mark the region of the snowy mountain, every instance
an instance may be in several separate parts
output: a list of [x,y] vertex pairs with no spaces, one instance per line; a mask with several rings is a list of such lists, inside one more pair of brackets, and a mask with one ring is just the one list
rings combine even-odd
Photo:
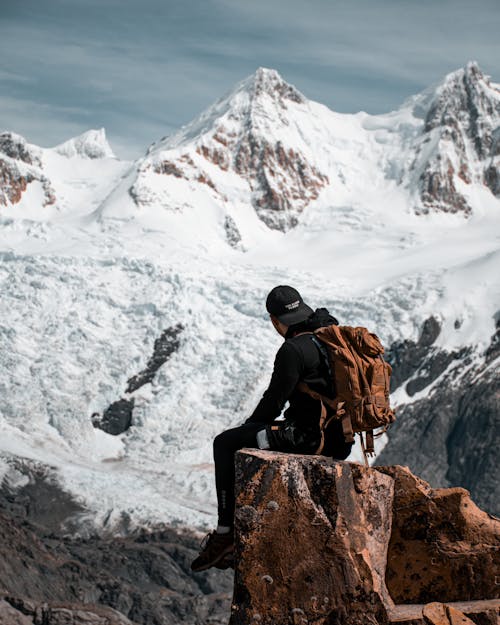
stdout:
[[436,211],[471,213],[473,203],[468,197],[468,189],[472,183],[485,184],[497,198],[500,194],[498,174],[500,149],[500,91],[481,72],[477,64],[470,63],[464,69],[450,74],[438,88],[415,99],[415,114],[421,114],[424,120],[424,128],[415,146],[416,157],[406,173],[409,185],[419,190],[422,212]]
[[[210,442],[218,431],[240,422],[248,415],[266,386],[280,337],[270,327],[264,305],[266,293],[277,284],[294,284],[312,306],[328,306],[341,323],[373,327],[388,347],[401,372],[394,397],[402,416],[384,453],[398,458],[433,401],[433,416],[462,397],[463,385],[474,385],[479,375],[492,390],[498,378],[499,355],[491,346],[500,307],[498,161],[499,89],[472,63],[387,115],[340,114],[307,99],[273,70],[260,69],[178,133],[154,143],[135,164],[116,159],[102,131],[91,131],[54,148],[40,148],[9,132],[0,135],[0,333],[3,347],[0,353],[0,472],[10,484],[24,483],[23,462],[50,465],[62,487],[90,511],[81,521],[122,530],[134,523],[176,522],[198,526],[213,522],[215,505]],[[426,477],[461,482],[468,457],[468,443],[455,434],[464,409],[449,410],[430,454],[415,454],[426,459]],[[421,345],[423,324],[432,317],[439,327],[429,344]],[[131,426],[118,436],[106,433],[119,424]],[[482,492],[480,471],[473,486]],[[486,463],[489,448],[483,444],[481,454]],[[419,414],[404,415],[418,405]],[[450,394],[440,396],[444,383]]]
[[[137,179],[131,191],[138,206],[152,201],[152,194],[148,191],[154,184],[151,179],[154,174],[172,176],[181,180],[194,181],[207,185],[218,202],[225,206],[236,196],[242,204],[252,206],[260,219],[271,228],[286,230],[295,225],[301,212],[329,182],[328,176],[320,170],[328,166],[322,160],[324,150],[318,150],[325,142],[321,134],[330,128],[324,122],[321,107],[307,101],[305,97],[281,78],[277,72],[260,68],[255,75],[244,81],[227,97],[218,102],[180,132],[153,145],[139,168]],[[229,209],[225,218],[231,219]]]
[[105,131],[102,127],[100,130],[90,130],[75,138],[73,138],[55,147],[54,151],[66,157],[79,157],[91,159],[116,158],[105,136]]

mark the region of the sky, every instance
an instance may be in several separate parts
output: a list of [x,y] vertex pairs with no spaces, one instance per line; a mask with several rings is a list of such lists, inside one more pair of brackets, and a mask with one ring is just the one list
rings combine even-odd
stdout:
[[104,127],[110,144],[119,158],[138,158],[150,143],[186,124],[260,66],[273,68],[309,98],[323,103],[337,112],[354,113],[362,110],[375,114],[397,109],[408,97],[441,80],[448,73],[475,59],[494,82],[500,82],[500,0],[75,0],[0,0],[0,129],[21,133],[28,141],[48,148],[92,128]]

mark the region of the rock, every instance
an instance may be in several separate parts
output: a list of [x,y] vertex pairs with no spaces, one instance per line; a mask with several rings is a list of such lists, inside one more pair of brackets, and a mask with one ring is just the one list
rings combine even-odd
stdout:
[[[236,453],[238,499],[236,511],[235,582],[230,625],[287,625],[291,623],[322,625],[384,625],[388,623],[424,625],[423,604],[431,602],[470,602],[453,606],[467,612],[477,625],[493,625],[499,612],[498,591],[499,568],[498,541],[500,521],[477,508],[466,491],[460,488],[434,489],[402,466],[369,468],[353,463],[336,461],[320,456],[306,456],[247,449]],[[446,625],[464,623],[455,612],[448,611]]]
[[[211,570],[194,575],[190,570],[190,563],[197,554],[201,538],[192,532],[160,527],[133,531],[122,528],[122,536],[89,534],[82,522],[82,514],[89,514],[59,489],[53,477],[41,472],[17,461],[7,474],[15,473],[17,477],[11,481],[25,485],[13,489],[5,479],[0,491],[0,592],[13,608],[28,616],[46,605],[51,609],[35,625],[84,624],[109,625],[112,621],[103,620],[98,609],[111,608],[136,624],[175,625],[183,623],[209,623],[213,625],[226,625],[230,609],[232,574],[228,571]],[[6,621],[5,625],[17,625],[15,620]],[[8,609],[0,604],[0,614]],[[20,625],[26,623],[17,616]]]
[[[476,625],[498,625],[500,614],[500,600],[481,600],[483,601],[461,602],[450,604],[445,604],[456,623],[457,612],[469,619],[468,623],[473,623]],[[442,611],[434,607],[444,605],[438,602],[434,602],[430,604],[399,604],[389,611],[391,623],[395,625],[429,625],[429,618],[442,618]],[[450,625],[447,612],[446,617],[445,625]],[[427,618],[423,614],[427,613]]]
[[498,172],[499,168],[498,151],[498,126],[500,119],[500,101],[498,87],[489,80],[475,63],[470,63],[464,68],[448,75],[427,104],[423,132],[415,145],[416,157],[409,169],[410,178],[417,179],[421,205],[416,208],[417,215],[438,211],[471,215],[471,210],[464,187],[472,183],[486,184],[494,194],[498,194]]
[[0,153],[5,155],[14,160],[21,161],[29,165],[36,165],[40,168],[42,165],[40,155],[40,150],[32,146],[28,145],[27,141],[21,136],[11,132],[2,132],[0,135]]
[[95,412],[91,418],[94,427],[102,430],[107,433],[115,436],[120,434],[129,429],[131,425],[135,400],[133,397],[129,399],[122,398],[112,403],[104,412],[102,416]]
[[13,607],[6,601],[4,599],[0,599],[0,625],[33,625],[33,620],[22,613]]
[[497,450],[500,443],[500,429],[497,424],[500,411],[500,328],[496,328],[490,344],[484,352],[463,350],[450,353],[437,349],[434,345],[424,346],[425,326],[419,343],[408,341],[395,344],[388,350],[387,359],[394,368],[391,380],[391,391],[404,384],[408,393],[426,388],[425,396],[397,407],[397,419],[388,432],[389,442],[377,458],[377,464],[403,464],[434,486],[461,486],[470,490],[474,501],[482,508],[495,515],[500,515],[500,482],[497,478]]
[[230,624],[235,625],[258,622],[262,625],[297,623],[380,624],[387,622],[386,603],[391,603],[384,582],[386,554],[389,543],[394,479],[375,470],[344,462],[333,462],[324,457],[304,456],[252,450],[237,453],[237,480],[240,485],[236,516],[237,543],[234,598]]
[[226,235],[226,239],[231,247],[237,248],[241,242],[242,237],[240,232],[234,220],[230,215],[226,215],[225,218],[224,227]]
[[20,201],[29,184],[35,179],[31,172],[22,173],[17,166],[15,162],[10,162],[0,157],[0,205],[6,206],[9,204],[15,204]]
[[500,570],[498,539],[500,532],[500,522],[481,510],[474,504],[466,490],[461,488],[433,489],[425,482],[415,476],[405,467],[394,466],[377,468],[393,478],[395,487],[392,521],[392,530],[388,553],[386,580],[390,595],[397,604],[408,603],[426,603],[434,601],[466,601],[496,598],[498,593],[498,577]]
[[384,356],[393,368],[391,379],[391,391],[395,390],[404,383],[406,391],[410,397],[422,390],[431,384],[447,369],[450,364],[463,358],[466,354],[466,350],[446,351],[433,346],[441,331],[441,323],[434,317],[429,317],[422,325],[421,333],[417,342],[406,340],[393,343]]
[[425,621],[428,625],[474,625],[474,622],[460,611],[452,607],[438,602],[433,602],[425,606],[423,610],[423,614]]
[[107,433],[115,436],[121,434],[129,429],[132,423],[135,398],[129,396],[146,384],[152,382],[159,369],[179,348],[180,344],[179,335],[184,327],[180,323],[164,330],[159,338],[155,340],[153,352],[144,369],[127,380],[127,387],[125,392],[129,397],[123,397],[109,405],[102,415],[96,412],[91,415],[91,420],[94,427],[102,430]]
[[61,604],[35,603],[12,597],[6,596],[0,600],[0,625],[133,625],[135,624],[122,614],[110,608],[100,606],[79,604]]
[[158,370],[180,347],[180,341],[179,336],[184,328],[180,323],[174,326],[165,329],[159,338],[154,341],[153,354],[148,361],[144,370],[127,380],[127,386],[126,393],[133,393],[145,384],[152,382]]

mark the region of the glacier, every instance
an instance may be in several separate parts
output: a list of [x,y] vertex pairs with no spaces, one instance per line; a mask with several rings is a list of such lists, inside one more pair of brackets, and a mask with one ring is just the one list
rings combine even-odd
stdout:
[[[436,345],[449,350],[470,345],[480,359],[492,336],[500,303],[500,199],[483,179],[483,172],[498,162],[492,137],[500,122],[500,90],[471,64],[387,115],[339,114],[308,99],[273,70],[260,69],[177,134],[154,143],[136,163],[116,158],[102,131],[91,131],[53,148],[40,148],[9,132],[0,143],[0,182],[8,180],[18,201],[0,201],[0,393],[0,476],[14,484],[22,480],[17,459],[50,466],[61,485],[88,510],[81,522],[118,531],[125,519],[136,526],[160,523],[206,527],[216,519],[211,441],[218,432],[241,422],[252,410],[266,386],[280,340],[268,320],[264,304],[267,292],[277,284],[293,284],[312,307],[327,306],[342,324],[369,326],[388,345],[397,340],[416,338],[423,321],[434,314],[443,326]],[[144,368],[162,331],[182,323],[179,346],[148,384],[127,395],[127,380]],[[114,400],[134,396],[132,428],[116,437],[93,428],[90,415],[103,412]],[[458,107],[431,129],[428,121],[444,98]],[[478,95],[474,113],[463,109],[463,99],[451,96],[464,86]],[[436,200],[421,188],[429,170],[439,192]],[[478,156],[474,150],[478,141],[492,152]],[[396,404],[415,400],[398,390]],[[453,194],[448,209],[446,190],[461,196],[467,211]],[[481,135],[471,137],[473,117]],[[472,174],[464,176],[463,162]]]

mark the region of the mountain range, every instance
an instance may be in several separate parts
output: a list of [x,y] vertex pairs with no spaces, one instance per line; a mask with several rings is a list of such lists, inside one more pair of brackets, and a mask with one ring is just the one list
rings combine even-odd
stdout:
[[11,131],[0,133],[0,333],[3,347],[0,354],[0,477],[13,488],[27,484],[32,466],[47,466],[61,487],[79,502],[78,528],[110,528],[114,531],[160,522],[201,527],[213,523],[215,508],[210,444],[216,433],[245,419],[267,385],[279,339],[267,320],[265,294],[276,284],[293,284],[313,307],[327,306],[342,324],[367,326],[381,337],[393,368],[393,401],[399,414],[395,426],[378,442],[378,462],[407,464],[435,486],[465,485],[479,504],[498,514],[498,486],[494,477],[499,408],[500,238],[500,89],[472,62],[385,115],[341,114],[308,99],[273,70],[261,68],[175,134],[156,141],[133,163],[116,158],[102,130],[92,130],[53,148],[38,147]]

